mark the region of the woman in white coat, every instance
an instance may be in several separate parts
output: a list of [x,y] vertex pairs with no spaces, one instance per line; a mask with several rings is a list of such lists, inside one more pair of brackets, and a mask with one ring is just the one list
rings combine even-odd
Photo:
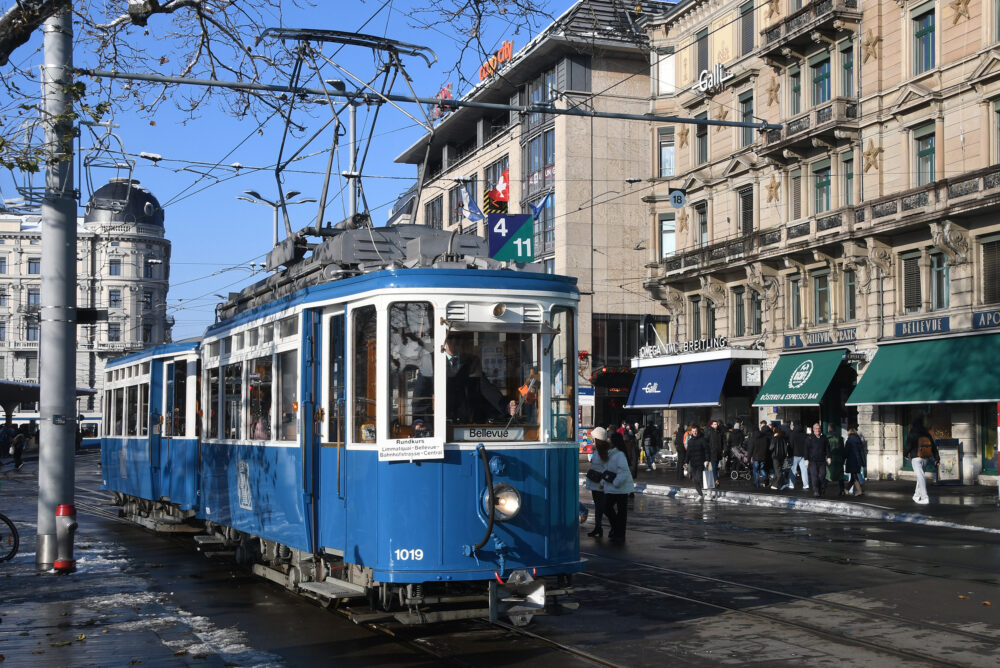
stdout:
[[611,527],[609,536],[613,542],[620,544],[625,542],[628,500],[635,487],[627,458],[624,452],[624,440],[620,434],[614,433],[610,435],[611,447],[604,475],[605,513],[608,517]]
[[595,528],[586,535],[592,537],[603,537],[602,519],[605,514],[605,496],[604,487],[605,483],[603,478],[609,459],[609,446],[607,430],[602,427],[597,427],[592,430],[591,435],[595,443],[594,454],[591,461],[591,467],[584,484],[591,492],[595,508]]

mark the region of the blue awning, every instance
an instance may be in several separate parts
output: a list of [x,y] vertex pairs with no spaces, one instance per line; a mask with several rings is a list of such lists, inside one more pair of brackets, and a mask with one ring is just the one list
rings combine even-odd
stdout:
[[670,399],[681,365],[664,365],[664,366],[639,367],[625,408],[665,408],[669,406]]
[[732,359],[724,359],[698,362],[693,362],[681,365],[680,372],[677,378],[669,404],[669,408],[704,406],[716,406],[720,404],[720,397],[723,385],[731,364]]

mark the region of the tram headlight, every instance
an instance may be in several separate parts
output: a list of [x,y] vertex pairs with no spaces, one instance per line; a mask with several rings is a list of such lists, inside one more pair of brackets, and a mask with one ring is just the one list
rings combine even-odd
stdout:
[[[521,507],[521,501],[519,492],[511,485],[504,483],[498,483],[493,489],[496,504],[494,510],[495,519],[501,521],[506,521],[514,518],[518,513]],[[484,491],[484,506],[489,510],[490,499],[488,491]]]

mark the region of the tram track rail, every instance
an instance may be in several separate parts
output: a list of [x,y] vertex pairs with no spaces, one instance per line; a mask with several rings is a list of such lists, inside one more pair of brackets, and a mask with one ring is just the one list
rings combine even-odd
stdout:
[[[939,658],[891,644],[893,638],[911,635],[919,631],[934,632],[938,645],[946,645],[948,636],[981,643],[990,647],[1000,654],[1000,641],[997,637],[956,628],[921,619],[893,614],[815,597],[802,596],[775,589],[743,583],[689,571],[665,567],[634,560],[620,559],[594,553],[581,552],[582,556],[616,562],[627,569],[636,568],[725,587],[729,590],[716,596],[738,597],[734,591],[753,592],[830,611],[834,610],[869,619],[876,619],[898,626],[899,633],[880,636],[878,641],[868,640],[851,633],[830,630],[814,624],[790,619],[782,614],[764,612],[761,606],[749,607],[696,596],[660,585],[654,586],[639,584],[624,578],[617,578],[585,571],[577,576],[673,599],[723,612],[742,615],[776,624],[792,627],[810,634],[910,660],[941,665],[954,666],[956,660]],[[783,603],[774,601],[762,604],[769,608]]]

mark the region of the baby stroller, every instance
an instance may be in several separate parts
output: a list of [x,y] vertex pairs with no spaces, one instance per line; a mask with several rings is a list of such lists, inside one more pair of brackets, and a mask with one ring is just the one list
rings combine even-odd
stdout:
[[735,481],[741,479],[748,480],[752,480],[752,468],[748,451],[743,446],[735,446],[730,449],[727,459],[726,468],[729,472],[730,478]]

